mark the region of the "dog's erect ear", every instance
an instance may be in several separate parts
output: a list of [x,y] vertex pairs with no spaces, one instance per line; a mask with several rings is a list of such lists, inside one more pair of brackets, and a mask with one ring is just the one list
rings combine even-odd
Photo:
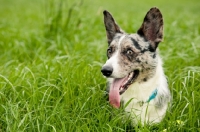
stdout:
[[104,10],[103,12],[104,16],[104,22],[106,30],[106,31],[108,42],[109,45],[112,41],[116,33],[123,33],[123,32],[120,28],[116,23],[114,19],[110,13],[108,11]]
[[162,15],[159,9],[155,7],[153,8],[151,8],[147,13],[145,17],[142,25],[138,31],[136,32],[140,35],[143,36],[146,40],[150,41],[152,50],[154,50],[155,51],[160,41],[161,42],[163,38],[163,20]]

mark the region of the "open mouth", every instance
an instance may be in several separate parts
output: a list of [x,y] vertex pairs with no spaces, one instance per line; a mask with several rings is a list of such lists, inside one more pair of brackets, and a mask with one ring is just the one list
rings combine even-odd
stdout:
[[115,78],[110,86],[109,95],[109,101],[111,105],[117,108],[121,107],[120,106],[120,95],[124,93],[128,88],[137,78],[139,74],[139,70],[134,70],[133,72],[129,73],[130,74],[123,78]]
[[139,74],[139,70],[134,70],[133,72],[129,73],[128,78],[124,81],[123,82],[119,89],[119,93],[120,95],[123,94],[134,81],[137,77]]

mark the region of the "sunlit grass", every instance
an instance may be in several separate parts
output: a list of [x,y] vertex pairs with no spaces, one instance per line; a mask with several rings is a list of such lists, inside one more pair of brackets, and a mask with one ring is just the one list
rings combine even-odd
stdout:
[[[189,1],[174,1],[170,0],[165,2],[156,0],[150,1],[90,1],[68,1],[54,0],[48,1],[2,0],[0,6],[0,113],[0,131],[70,131],[134,131],[200,131],[200,105],[200,45],[200,24],[199,11],[200,4],[197,0]],[[127,32],[136,32],[139,27],[146,12],[153,6],[159,7],[164,16],[165,28],[164,41],[159,46],[161,55],[163,59],[165,72],[167,76],[171,92],[173,96],[173,101],[163,121],[159,124],[152,126],[145,125],[144,127],[138,126],[132,127],[129,119],[125,119],[122,108],[118,110],[111,107],[107,101],[106,91],[106,81],[100,73],[100,68],[107,58],[105,53],[107,46],[102,11],[105,9],[110,11],[114,16],[120,26]]]

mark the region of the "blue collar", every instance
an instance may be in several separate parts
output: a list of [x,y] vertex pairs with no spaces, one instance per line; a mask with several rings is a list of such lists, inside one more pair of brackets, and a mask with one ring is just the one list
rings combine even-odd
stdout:
[[148,103],[152,100],[157,96],[157,90],[158,92],[157,88],[156,88],[149,97],[149,98],[146,102]]

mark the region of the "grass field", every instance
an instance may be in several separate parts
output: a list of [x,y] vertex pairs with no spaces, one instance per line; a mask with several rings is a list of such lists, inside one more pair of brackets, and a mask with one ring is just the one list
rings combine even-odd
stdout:
[[[35,132],[47,132],[51,131],[74,132],[79,132],[100,131],[104,132],[143,131],[162,131],[166,132],[179,131],[200,131],[200,16],[200,2],[197,0],[170,0],[166,1],[154,0],[139,1],[127,0],[127,2],[111,0],[103,0],[99,1],[95,0],[75,1],[52,0],[46,1],[34,0],[0,0],[0,131],[16,132],[20,131]],[[169,86],[174,99],[171,107],[163,121],[159,124],[152,126],[136,127],[134,128],[130,127],[130,121],[123,119],[123,109],[115,109],[110,106],[105,97],[106,79],[101,75],[100,70],[106,59],[107,40],[103,23],[103,18],[102,11],[105,9],[111,12],[120,26],[129,33],[137,31],[141,24],[144,16],[149,9],[154,6],[159,7],[164,17],[164,42],[159,44],[160,53],[163,59],[165,72],[169,82]]]

